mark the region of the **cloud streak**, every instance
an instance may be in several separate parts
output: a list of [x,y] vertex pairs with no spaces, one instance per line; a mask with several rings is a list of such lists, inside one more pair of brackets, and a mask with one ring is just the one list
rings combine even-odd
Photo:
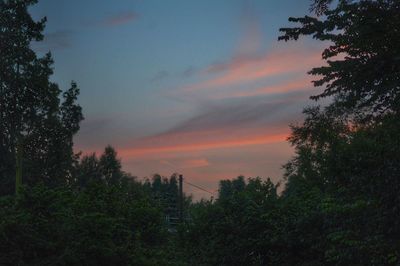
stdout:
[[205,167],[210,165],[210,162],[205,158],[194,158],[196,159],[173,160],[174,161],[168,160],[161,160],[160,162],[161,164],[169,166],[175,169],[187,169],[194,168]]
[[[166,145],[154,146],[140,147],[136,147],[129,149],[125,149],[119,150],[119,154],[125,157],[132,157],[141,156],[146,154],[178,152],[197,151],[214,149],[223,148],[228,148],[252,145],[272,143],[279,142],[283,142],[288,136],[287,133],[268,135],[262,134],[254,136],[230,139],[217,140],[201,141],[194,143],[188,143],[180,142],[173,145],[171,141]],[[200,135],[194,134],[190,135],[188,134],[177,136],[179,137],[188,137],[194,139]],[[149,139],[146,141],[150,141],[154,140],[158,142],[156,139]]]
[[193,66],[189,66],[182,72],[181,76],[184,78],[188,78],[191,77],[195,74],[197,73],[197,69]]
[[277,49],[262,55],[240,56],[236,56],[224,63],[220,63],[209,65],[204,71],[204,73],[211,74],[218,74],[216,77],[194,84],[183,87],[183,91],[192,91],[208,89],[212,89],[245,83],[278,76],[296,73],[304,73],[304,74],[314,66],[318,65],[322,62],[320,53],[318,53],[310,49]]
[[161,81],[169,77],[170,76],[169,72],[165,70],[160,70],[162,71],[158,71],[151,79],[151,81],[156,82]]
[[130,22],[137,19],[139,17],[138,16],[135,12],[131,11],[126,11],[128,12],[123,12],[107,17],[102,20],[101,25],[108,27],[113,27],[129,23]]
[[45,34],[44,39],[42,42],[33,42],[32,47],[37,51],[41,52],[45,52],[59,50],[70,48],[72,45],[72,39],[74,32],[69,30],[62,30],[58,31],[52,32]]
[[124,158],[131,158],[155,155],[162,153],[183,153],[188,152],[230,148],[253,145],[280,142],[284,142],[288,136],[289,130],[287,125],[294,119],[293,114],[287,111],[297,105],[297,101],[287,100],[283,102],[275,102],[257,101],[242,104],[232,103],[222,104],[218,106],[209,106],[207,111],[183,122],[171,129],[159,134],[135,140],[119,151]]
[[313,88],[313,84],[311,83],[312,79],[311,77],[306,77],[304,78],[296,79],[292,81],[285,82],[277,84],[269,85],[260,87],[254,90],[248,90],[233,92],[226,94],[214,94],[213,99],[233,98],[249,97],[262,96],[276,94],[286,94],[292,92],[305,92],[309,94],[311,88]]

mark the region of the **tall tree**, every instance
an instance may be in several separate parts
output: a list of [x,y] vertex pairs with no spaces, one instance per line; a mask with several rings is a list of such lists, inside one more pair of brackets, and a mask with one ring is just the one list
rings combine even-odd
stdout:
[[107,146],[104,151],[100,158],[99,163],[100,170],[102,174],[104,180],[110,185],[119,185],[123,177],[123,173],[121,169],[121,163],[119,159],[117,158],[117,154],[114,148],[110,146]]
[[87,187],[90,183],[100,183],[103,181],[102,178],[102,174],[99,165],[99,161],[95,153],[92,154],[83,156],[77,164],[75,168],[75,179],[76,184],[79,188],[83,188]]
[[0,166],[1,194],[11,193],[14,189],[13,184],[16,168],[16,153],[18,145],[22,146],[23,154],[22,158],[23,176],[24,182],[33,183],[42,180],[51,185],[66,181],[70,176],[73,158],[72,138],[79,128],[79,123],[83,118],[80,107],[76,102],[79,91],[75,83],[62,95],[58,85],[50,81],[50,77],[53,73],[52,66],[53,62],[50,52],[39,58],[30,47],[31,41],[42,41],[46,18],[35,22],[27,11],[30,6],[38,2],[34,0],[1,0],[0,5],[0,120]]

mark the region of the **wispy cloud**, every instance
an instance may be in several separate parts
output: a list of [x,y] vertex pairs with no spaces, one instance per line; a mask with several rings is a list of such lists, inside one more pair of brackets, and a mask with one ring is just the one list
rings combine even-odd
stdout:
[[[286,95],[291,92],[298,92],[299,97],[304,92],[307,98],[310,94],[311,90],[313,89],[312,78],[308,76],[304,77],[287,81],[276,84],[262,86],[255,89],[248,89],[244,90],[225,93],[223,92],[219,93],[217,92],[212,94],[211,98],[214,99],[237,98],[245,97],[249,97],[275,95]],[[304,99],[304,97],[300,97],[300,99]]]
[[286,100],[285,102],[270,102],[261,101],[249,103],[236,104],[228,103],[224,105],[209,107],[207,111],[183,122],[171,129],[159,134],[135,140],[120,151],[121,155],[127,158],[132,157],[145,156],[149,154],[170,153],[178,153],[194,151],[199,151],[246,146],[251,145],[279,142],[284,142],[289,132],[288,125],[294,117],[292,113],[297,102],[295,101]]
[[49,32],[51,33],[46,33],[44,37],[44,40],[40,42],[34,42],[32,43],[32,47],[37,51],[41,52],[45,52],[63,49],[70,48],[72,45],[72,39],[74,32],[70,30],[59,30],[61,31]]
[[183,71],[181,76],[185,78],[187,78],[191,77],[195,74],[197,73],[197,69],[193,66],[190,66],[188,67]]
[[[221,148],[229,148],[252,145],[263,144],[278,142],[283,142],[288,137],[288,133],[280,133],[282,134],[267,135],[263,134],[247,137],[229,139],[226,138],[218,140],[210,141],[199,141],[194,143],[180,142],[175,144],[175,145],[171,142],[171,138],[163,139],[167,141],[165,145],[155,146],[141,147],[137,147],[130,149],[122,149],[119,151],[122,156],[127,157],[131,157],[142,156],[146,154],[171,153],[182,152],[208,150],[216,149]],[[195,134],[183,134],[178,137],[183,137],[195,139],[201,135],[193,133]],[[153,141],[158,139],[148,139]]]
[[[321,55],[318,49],[303,43],[296,43],[296,45],[284,43],[280,43],[268,48],[265,47],[263,41],[263,31],[260,16],[251,1],[245,1],[242,8],[242,12],[240,17],[241,35],[236,48],[232,56],[225,60],[211,64],[196,72],[204,75],[203,79],[193,84],[188,84],[179,90],[180,92],[187,93],[196,93],[199,91],[214,90],[212,91],[240,86],[247,90],[248,84],[261,81],[265,81],[274,78],[285,75],[302,73],[304,76],[308,70],[322,62]],[[283,88],[294,87],[292,80],[286,79],[291,86],[283,84],[279,86]],[[260,90],[256,93],[266,92],[266,90]]]
[[86,153],[97,152],[103,150],[104,146],[108,144],[110,137],[111,129],[115,127],[115,120],[108,117],[90,117],[90,116],[84,119],[81,124],[81,128],[77,136],[74,140],[75,144],[75,147],[78,147],[78,150],[82,151],[82,150]]
[[248,55],[255,54],[261,50],[263,44],[262,41],[263,34],[262,29],[262,25],[260,19],[260,14],[258,14],[256,9],[250,1],[245,1],[242,6],[240,20],[242,35],[239,41],[238,46],[236,52],[237,55]]
[[166,78],[170,76],[169,72],[165,70],[160,70],[162,71],[158,71],[151,79],[151,81],[155,82],[164,80]]
[[[258,21],[249,13],[245,13],[244,18],[244,38],[239,43],[236,53],[228,60],[206,66],[202,69],[198,69],[191,66],[180,73],[174,74],[188,77],[200,73],[195,78],[206,77],[201,81],[178,88],[178,93],[201,94],[211,102],[209,106],[199,106],[199,113],[170,129],[158,134],[131,140],[120,145],[120,154],[124,159],[157,157],[162,154],[161,159],[167,154],[174,153],[185,154],[195,151],[208,151],[212,150],[252,146],[262,144],[284,142],[289,133],[288,124],[297,118],[296,113],[301,111],[301,107],[307,98],[307,90],[311,88],[310,78],[306,77],[307,70],[321,62],[321,55],[308,45],[293,46],[284,44],[274,48],[263,48],[261,30]],[[107,22],[111,25],[118,25],[135,18],[134,14],[130,16],[110,17]],[[161,81],[173,74],[162,69],[152,77],[151,81]],[[254,81],[263,82],[254,86],[247,86]],[[256,98],[248,101],[239,101],[246,97]],[[208,101],[196,101],[197,105]],[[198,161],[199,165],[206,163]],[[269,97],[273,94],[278,96]]]
[[197,83],[183,87],[183,91],[190,91],[219,88],[234,85],[246,83],[268,78],[295,73],[303,73],[305,76],[307,71],[314,66],[321,64],[321,56],[319,52],[316,52],[312,49],[305,47],[302,49],[290,47],[285,49],[281,48],[274,49],[261,55],[234,56],[228,62],[213,64],[207,67],[204,71],[204,73],[217,75],[216,77]]
[[174,168],[177,169],[183,169],[194,168],[205,167],[210,165],[210,162],[205,158],[195,158],[193,159],[183,159],[165,160],[161,160],[160,163]]
[[126,24],[132,21],[137,19],[138,17],[137,13],[136,13],[132,11],[125,11],[127,12],[123,12],[113,15],[112,15],[103,19],[100,24],[103,26],[112,27],[121,25]]
[[[299,42],[295,44],[277,43],[267,48],[263,45],[263,31],[261,26],[260,17],[250,2],[245,2],[242,11],[241,21],[242,35],[234,52],[230,58],[206,66],[196,71],[198,78],[196,82],[182,86],[171,92],[172,95],[188,98],[195,96],[210,99],[234,98],[283,93],[290,91],[303,90],[312,88],[311,78],[307,77],[307,73],[311,68],[324,64],[319,49],[304,42]],[[275,83],[277,79],[282,81],[278,84]],[[300,74],[302,78],[298,79]]]

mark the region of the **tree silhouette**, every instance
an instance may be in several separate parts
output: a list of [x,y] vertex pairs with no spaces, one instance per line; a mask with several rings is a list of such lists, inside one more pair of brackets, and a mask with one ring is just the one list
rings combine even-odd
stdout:
[[359,120],[380,116],[384,114],[399,111],[400,93],[400,49],[398,43],[400,39],[400,3],[396,0],[364,1],[355,1],[341,0],[332,8],[327,8],[328,1],[324,0],[320,1],[316,0],[314,4],[318,7],[322,5],[323,15],[321,19],[308,16],[300,18],[288,18],[293,22],[300,23],[299,27],[279,29],[285,34],[279,40],[296,40],[302,35],[311,35],[315,39],[332,43],[323,51],[322,56],[327,62],[327,66],[313,68],[309,73],[321,77],[321,78],[313,82],[315,86],[326,86],[323,92],[310,98],[317,100],[324,97],[333,96],[336,109],[342,113],[352,116],[357,116]]
[[104,152],[101,156],[99,162],[99,167],[102,174],[102,177],[108,185],[119,185],[123,177],[123,174],[121,168],[121,163],[117,158],[117,154],[114,148],[110,146],[107,146],[104,151]]
[[[53,72],[52,67],[53,62],[50,52],[39,59],[30,46],[31,42],[44,40],[42,32],[45,26],[46,17],[35,23],[26,9],[37,2],[33,0],[12,0],[0,2],[0,108],[0,150],[2,154],[0,161],[1,194],[9,194],[14,190],[12,181],[15,175],[17,146],[21,147],[19,151],[23,169],[24,182],[32,184],[41,180],[50,185],[55,185],[66,181],[71,175],[71,169],[74,158],[72,147],[72,138],[79,128],[79,122],[83,119],[80,106],[76,102],[79,91],[74,81],[69,90],[62,94],[58,86],[49,79]],[[61,103],[60,98],[64,99]]]

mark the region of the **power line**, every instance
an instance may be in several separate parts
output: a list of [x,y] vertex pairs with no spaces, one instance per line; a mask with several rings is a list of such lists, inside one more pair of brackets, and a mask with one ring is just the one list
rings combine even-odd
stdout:
[[184,180],[183,181],[183,182],[198,189],[211,194],[214,195],[214,193],[207,190],[197,185],[191,183]]

